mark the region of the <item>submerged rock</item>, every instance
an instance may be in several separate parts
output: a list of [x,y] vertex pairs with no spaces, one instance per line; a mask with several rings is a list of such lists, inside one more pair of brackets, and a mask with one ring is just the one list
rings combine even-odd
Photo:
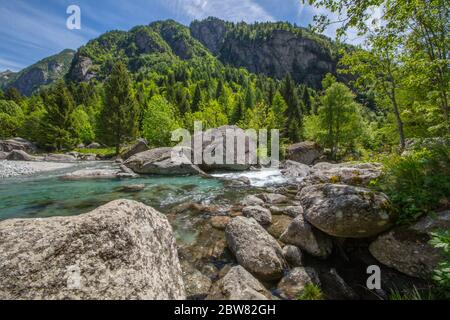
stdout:
[[345,185],[331,184],[321,184],[303,188],[299,196],[305,211],[304,214],[306,220],[317,228],[326,233],[335,237],[362,238],[374,236],[390,228],[393,222],[389,199],[385,194],[377,192],[364,188]]
[[450,230],[450,211],[445,211],[432,216],[431,215],[423,218],[418,222],[412,226],[395,228],[387,233],[380,236],[370,245],[369,249],[373,256],[380,262],[403,273],[411,276],[425,279],[429,279],[432,273],[442,259],[442,254],[440,250],[433,247],[429,242],[431,233],[440,230]]
[[117,200],[80,216],[39,219],[15,219],[0,222],[0,299],[162,299],[185,299],[184,285],[174,237],[171,226],[164,215],[151,208],[135,201]]
[[210,222],[212,227],[219,230],[225,230],[226,226],[229,222],[231,219],[231,217],[225,216],[213,216],[215,217],[211,217]]
[[263,205],[264,203],[264,201],[256,196],[254,195],[248,195],[239,203],[244,206],[248,206]]
[[184,262],[181,264],[183,275],[183,277],[187,299],[195,300],[196,299],[201,299],[205,298],[208,294],[211,287],[211,280],[188,262]]
[[120,190],[123,192],[139,192],[145,189],[145,185],[143,184],[137,184],[135,185],[126,185],[121,187]]
[[322,231],[317,230],[312,226],[304,219],[303,215],[298,215],[292,222],[281,236],[280,239],[283,242],[287,244],[291,244],[299,247],[304,250],[310,254],[321,258],[325,258],[329,256],[332,252],[333,246],[331,239],[321,232]]
[[232,267],[225,276],[214,284],[206,300],[268,300],[272,298],[272,294],[255,278],[241,266]]
[[225,232],[227,244],[230,249],[236,258],[238,263],[261,280],[275,280],[281,278],[287,266],[281,247],[277,242],[254,218],[237,217],[230,221],[227,225]]
[[83,170],[78,170],[71,173],[65,175],[61,177],[61,179],[66,180],[73,180],[96,179],[112,179],[117,178],[118,171],[113,169],[81,169]]
[[313,268],[307,267],[298,267],[289,271],[289,273],[282,279],[278,285],[277,290],[282,298],[287,299],[298,299],[299,296],[304,293],[304,290],[307,285],[315,285],[320,286],[320,282],[318,274]]

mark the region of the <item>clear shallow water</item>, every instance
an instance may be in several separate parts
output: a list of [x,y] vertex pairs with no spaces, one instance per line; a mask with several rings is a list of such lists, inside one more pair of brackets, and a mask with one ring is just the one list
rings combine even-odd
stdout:
[[[71,168],[24,177],[0,179],[0,220],[15,218],[38,218],[54,216],[67,216],[85,213],[116,199],[127,199],[139,201],[167,214],[176,206],[182,203],[191,202],[203,204],[230,205],[237,202],[248,193],[255,192],[255,188],[249,187],[238,189],[226,188],[222,180],[214,178],[209,179],[196,176],[166,177],[158,176],[150,176],[133,179],[106,179],[70,181],[59,179],[63,174],[84,168],[110,168],[115,165],[107,162],[78,164]],[[188,212],[174,216],[169,219],[174,227],[178,239],[185,243],[191,243],[195,241],[196,235],[195,225],[201,217],[196,216]],[[237,174],[219,174],[215,177],[228,179],[246,175],[255,187],[281,182],[278,172],[270,171],[252,172]],[[142,191],[135,193],[127,193],[120,190],[124,186],[132,184],[143,184],[147,187]]]

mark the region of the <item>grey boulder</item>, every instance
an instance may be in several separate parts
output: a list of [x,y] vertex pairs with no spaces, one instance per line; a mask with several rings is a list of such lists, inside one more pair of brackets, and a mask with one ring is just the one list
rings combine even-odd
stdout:
[[321,184],[303,188],[299,196],[305,212],[304,213],[305,219],[314,226],[329,235],[337,237],[350,238],[362,238],[374,236],[390,228],[394,222],[390,208],[390,202],[388,198],[385,194],[373,191],[366,188],[335,184]]
[[126,200],[116,200],[83,215],[71,217],[55,217],[43,219],[17,219],[0,222],[0,299],[58,299],[99,299],[103,300],[140,299],[186,299],[185,292],[175,240],[172,229],[166,217],[152,208],[138,202]]
[[260,206],[249,206],[243,208],[242,212],[244,216],[249,218],[253,218],[259,223],[264,226],[270,225],[272,222],[272,216],[270,210],[262,207]]
[[431,275],[437,266],[443,259],[441,250],[434,248],[429,242],[431,233],[440,230],[450,230],[450,210],[436,214],[436,217],[430,216],[424,217],[412,226],[400,227],[394,229],[378,237],[369,247],[371,254],[380,262],[405,274],[415,277],[429,279]]
[[253,218],[236,217],[228,223],[225,230],[225,234],[228,247],[237,259],[238,263],[259,279],[264,280],[275,280],[281,278],[287,266],[287,264],[284,258],[282,249],[275,239]]
[[272,294],[251,274],[241,266],[232,267],[225,276],[214,284],[206,300],[268,300],[272,298]]
[[316,229],[304,219],[303,215],[298,215],[291,223],[282,235],[281,234],[280,240],[285,243],[297,246],[314,256],[325,258],[331,254],[333,247],[331,239],[320,231]]
[[184,161],[178,157],[173,157],[172,148],[165,147],[163,148],[157,148],[136,154],[123,163],[124,165],[132,170],[136,173],[143,174],[168,175],[193,175],[204,174],[199,168],[188,161]]

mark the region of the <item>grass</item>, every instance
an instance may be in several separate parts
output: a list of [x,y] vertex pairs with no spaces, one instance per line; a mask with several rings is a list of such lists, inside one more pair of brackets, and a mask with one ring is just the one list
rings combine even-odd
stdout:
[[323,293],[321,289],[318,285],[312,284],[307,284],[305,287],[303,292],[299,295],[297,299],[300,300],[324,300],[325,298]]
[[76,148],[78,149],[74,149],[74,151],[83,154],[94,154],[102,156],[114,156],[115,154],[115,148],[102,148],[96,149],[80,148]]

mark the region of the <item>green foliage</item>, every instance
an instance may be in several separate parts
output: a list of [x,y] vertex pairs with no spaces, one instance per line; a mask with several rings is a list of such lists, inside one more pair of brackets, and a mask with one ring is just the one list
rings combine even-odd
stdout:
[[176,116],[175,109],[166,99],[158,95],[152,97],[144,114],[143,127],[142,129],[144,138],[145,137],[150,145],[157,147],[172,145],[171,138],[171,132],[180,127]]
[[413,288],[409,290],[404,291],[406,290],[401,291],[397,289],[391,290],[391,292],[389,296],[389,300],[396,301],[402,301],[423,300],[432,300],[434,299],[434,295],[431,291],[425,292],[420,291],[414,286]]
[[44,141],[45,146],[54,148],[60,150],[67,148],[72,148],[76,142],[73,119],[72,114],[75,108],[73,98],[70,92],[64,82],[59,81],[56,85],[44,93],[44,101],[46,108],[46,112],[42,124],[43,127],[41,132],[46,136],[39,140]]
[[129,73],[125,66],[121,61],[114,64],[110,77],[105,82],[105,100],[103,108],[100,114],[100,124],[99,137],[104,144],[116,147],[116,153],[119,155],[120,147],[124,142],[132,140],[136,136],[138,128],[138,111],[133,88]]
[[297,299],[300,300],[324,300],[325,298],[323,293],[321,289],[318,285],[312,284],[307,284],[304,289],[301,295],[299,295]]
[[319,106],[316,115],[307,116],[305,122],[305,133],[307,138],[315,140],[321,145],[331,150],[331,156],[334,160],[339,156],[355,149],[358,140],[362,133],[362,125],[361,106],[354,101],[354,96],[350,90],[343,84],[335,82],[327,84],[328,88],[325,91],[323,95],[319,97]]
[[44,123],[46,116],[46,111],[43,109],[37,109],[26,116],[23,124],[21,130],[20,136],[28,140],[36,143],[41,146],[45,146],[47,142],[47,136],[46,136]]
[[113,157],[115,154],[115,148],[101,148],[97,149],[79,148],[75,148],[74,151],[83,154],[94,154],[106,157],[106,158]]
[[438,145],[425,149],[417,151],[413,151],[404,156],[393,155],[384,160],[385,168],[385,173],[382,179],[378,183],[378,187],[389,196],[398,214],[398,224],[404,224],[411,223],[417,220],[420,216],[434,212],[434,210],[445,208],[445,203],[448,203],[450,192],[450,149],[448,145]]
[[433,279],[435,280],[438,285],[437,291],[440,296],[446,299],[450,299],[450,230],[442,230],[431,234],[432,238],[429,243],[442,252],[442,256],[443,260],[439,264],[434,273]]
[[90,143],[95,141],[95,136],[94,129],[90,121],[88,114],[84,111],[82,107],[79,107],[72,113],[74,129],[77,136],[81,142],[86,143]]

